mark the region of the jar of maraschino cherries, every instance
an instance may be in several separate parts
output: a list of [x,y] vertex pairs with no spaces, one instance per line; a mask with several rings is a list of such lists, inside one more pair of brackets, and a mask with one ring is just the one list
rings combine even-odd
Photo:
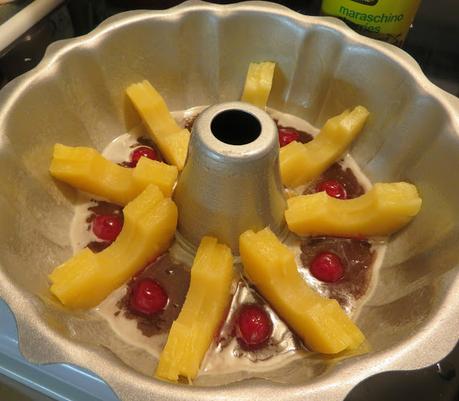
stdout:
[[322,0],[321,14],[338,17],[356,31],[364,35],[391,43],[398,46],[402,46],[404,40],[413,21],[421,0]]

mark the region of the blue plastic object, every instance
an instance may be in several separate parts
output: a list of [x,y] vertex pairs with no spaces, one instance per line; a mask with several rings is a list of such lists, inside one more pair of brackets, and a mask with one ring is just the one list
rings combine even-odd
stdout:
[[67,364],[55,364],[37,365],[27,362],[20,353],[18,345],[18,336],[15,318],[7,304],[0,297],[0,374],[7,376],[11,379],[58,401],[119,401],[119,399],[105,382],[93,373],[85,369]]

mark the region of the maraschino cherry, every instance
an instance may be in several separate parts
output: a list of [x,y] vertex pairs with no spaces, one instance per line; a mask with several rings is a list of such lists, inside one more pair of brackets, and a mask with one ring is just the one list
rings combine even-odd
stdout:
[[300,137],[300,133],[292,128],[280,127],[278,130],[279,141],[280,147],[281,147],[285,146],[294,141],[298,141]]
[[265,344],[271,335],[273,328],[271,320],[266,311],[260,306],[253,304],[244,304],[239,310],[236,323],[236,336],[241,344],[245,347],[251,349],[259,348]]
[[343,277],[344,273],[344,268],[341,259],[335,254],[331,252],[323,252],[316,255],[312,261],[310,265],[310,271],[313,276],[319,280],[329,283],[333,283],[339,280]]
[[92,225],[92,229],[95,235],[100,239],[107,241],[114,241],[117,237],[121,231],[123,224],[120,216],[116,215],[97,215],[94,219]]
[[152,160],[157,160],[158,158],[156,151],[152,148],[146,146],[143,146],[135,148],[131,154],[131,160],[129,166],[131,167],[135,167],[141,157],[146,157]]
[[347,199],[347,193],[343,185],[339,182],[335,180],[327,180],[329,181],[324,181],[316,185],[316,192],[320,192],[325,191],[328,195],[338,199],[343,199],[341,200]]
[[143,278],[136,281],[132,289],[129,302],[129,309],[134,313],[146,316],[150,316],[163,310],[166,306],[168,302],[168,296],[166,292],[157,281],[149,278]]

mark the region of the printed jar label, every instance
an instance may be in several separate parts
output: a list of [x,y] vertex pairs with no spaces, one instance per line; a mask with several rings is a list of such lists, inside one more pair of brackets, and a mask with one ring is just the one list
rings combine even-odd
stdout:
[[401,45],[411,24],[421,0],[323,0],[322,5],[322,14],[338,17],[348,24],[352,28],[358,32],[371,37],[389,42],[397,45]]

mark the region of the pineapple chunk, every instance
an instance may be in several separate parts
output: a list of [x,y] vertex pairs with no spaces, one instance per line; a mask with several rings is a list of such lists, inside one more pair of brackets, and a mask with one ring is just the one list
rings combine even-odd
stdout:
[[279,241],[268,227],[255,234],[251,229],[241,234],[239,243],[241,260],[244,267],[244,273],[277,312],[302,339],[308,348],[314,351],[327,354],[334,354],[344,350],[357,348],[364,340],[364,335],[343,311],[336,300],[332,300],[321,296],[307,285],[298,272],[293,253]]
[[311,141],[305,144],[294,141],[280,149],[280,166],[282,181],[285,186],[294,187],[304,184],[320,175],[323,172],[340,157],[353,140],[361,131],[370,113],[362,106],[358,106],[351,111],[347,110],[337,116],[330,118],[325,124],[317,136]]
[[355,199],[341,200],[328,196],[325,191],[309,195],[303,195],[291,198],[287,201],[288,205],[285,216],[289,229],[298,235],[364,236],[383,236],[388,235],[400,229],[411,221],[420,210],[422,201],[415,186],[404,182],[398,183],[376,183],[369,192]]
[[123,228],[117,239],[107,248],[98,254],[94,254],[86,248],[79,252],[66,262],[56,268],[49,276],[52,283],[50,290],[64,305],[73,308],[87,309],[95,306],[101,302],[104,298],[130,278],[134,274],[152,260],[167,250],[174,235],[177,222],[177,207],[170,198],[165,198],[157,186],[149,185],[142,193],[124,208],[124,223]]
[[119,204],[125,205],[137,196],[150,184],[156,184],[166,197],[171,195],[178,173],[177,167],[142,157],[134,169],[122,167],[106,159],[93,148],[85,147],[71,147],[60,144],[55,144],[50,170],[52,176],[79,189],[102,197]]
[[139,193],[150,184],[157,185],[165,197],[171,197],[178,174],[178,170],[176,166],[172,166],[162,162],[144,157],[141,157],[138,162],[135,168],[131,169],[132,173],[132,177],[136,186],[140,189]]
[[250,63],[241,100],[252,104],[263,109],[266,107],[267,101],[272,87],[272,83],[275,69],[275,63],[271,62],[264,62],[260,63]]
[[156,372],[156,377],[172,381],[177,381],[181,375],[191,381],[197,376],[201,362],[214,338],[216,331],[224,318],[231,299],[231,285],[234,278],[233,265],[233,259],[230,248],[217,242],[217,239],[210,237],[204,237],[200,244],[191,269],[191,281],[184,305],[177,319],[172,326],[164,349],[161,354]]
[[149,132],[151,137],[162,153],[168,162],[176,166],[179,170],[183,169],[187,155],[190,136],[189,131],[178,126],[170,113],[164,100],[152,85],[146,79],[143,82],[130,85],[127,89],[126,92],[145,124]]

